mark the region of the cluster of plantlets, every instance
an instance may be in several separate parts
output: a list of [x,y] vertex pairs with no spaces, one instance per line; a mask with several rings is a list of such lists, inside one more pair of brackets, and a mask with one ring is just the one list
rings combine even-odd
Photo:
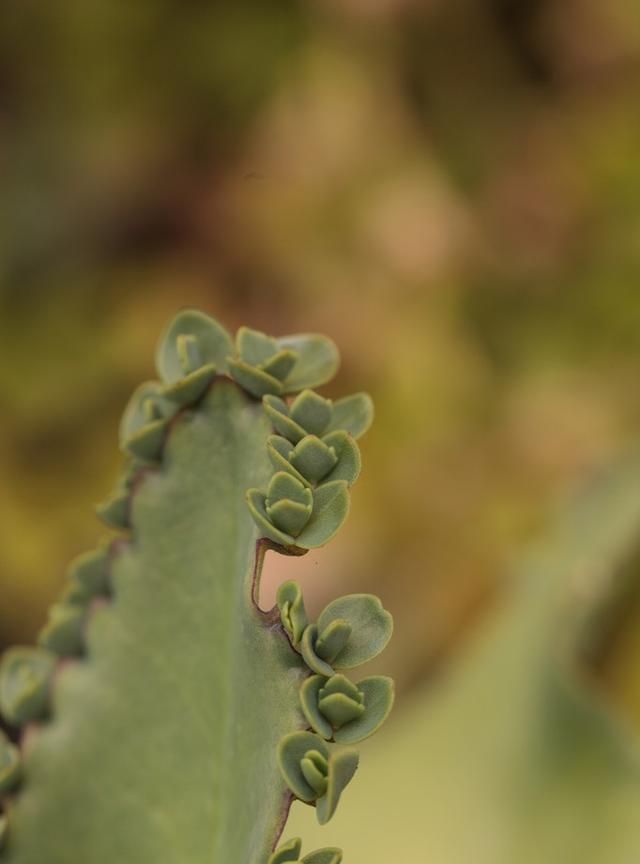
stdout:
[[357,439],[373,419],[371,400],[363,393],[332,402],[312,390],[334,376],[340,358],[332,341],[311,333],[275,339],[243,326],[234,340],[216,321],[197,311],[184,311],[171,322],[157,350],[158,380],[137,388],[122,418],[119,440],[128,460],[113,495],[97,510],[108,526],[126,532],[73,562],[62,598],[54,605],[36,646],[9,649],[0,666],[0,711],[8,724],[21,732],[19,747],[0,737],[1,855],[8,864],[66,864],[73,859],[87,864],[215,862],[339,864],[342,852],[328,847],[300,858],[301,842],[295,839],[275,849],[293,797],[314,805],[321,825],[330,819],[359,762],[356,751],[339,747],[362,740],[381,726],[393,703],[393,682],[380,675],[353,682],[343,674],[379,654],[391,635],[392,619],[375,597],[357,593],[329,603],[314,623],[309,622],[299,586],[289,581],[279,588],[277,607],[265,613],[258,606],[261,567],[267,550],[298,556],[329,541],[343,524],[349,510],[350,488],[361,470]]
[[353,749],[330,753],[325,740],[340,744],[355,743],[374,733],[385,720],[393,704],[393,681],[385,676],[370,676],[355,684],[335,669],[352,668],[374,658],[386,645],[392,630],[392,619],[376,597],[364,594],[346,596],[330,603],[319,616],[317,624],[308,624],[300,587],[295,582],[287,582],[279,589],[278,600],[283,626],[311,670],[317,673],[305,679],[300,689],[301,710],[313,732],[294,732],[284,737],[279,744],[280,768],[289,787],[299,800],[315,803],[318,821],[324,825],[333,815],[343,790],[357,769],[358,757]]

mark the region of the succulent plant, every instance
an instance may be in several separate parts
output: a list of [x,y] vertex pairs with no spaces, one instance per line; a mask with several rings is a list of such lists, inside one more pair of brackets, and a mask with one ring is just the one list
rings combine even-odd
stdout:
[[342,854],[341,850],[334,848],[324,848],[311,853],[300,858],[302,842],[299,838],[294,838],[280,846],[272,855],[269,859],[268,864],[288,864],[288,862],[294,862],[294,864],[341,864],[342,860]]
[[355,684],[340,673],[327,678],[317,674],[306,679],[301,688],[300,695],[302,710],[311,728],[325,739],[334,741],[341,744],[355,743],[368,737],[380,727],[390,712],[394,698],[392,678],[384,676],[371,676],[363,679]]
[[377,675],[353,683],[342,673],[377,655],[391,636],[391,618],[376,598],[361,593],[330,602],[314,624],[309,622],[299,586],[289,581],[279,588],[277,606],[266,613],[259,608],[260,571],[267,551],[296,556],[327,542],[340,528],[349,510],[350,488],[360,473],[360,454],[355,439],[370,426],[372,402],[364,393],[333,402],[309,389],[330,380],[338,366],[337,348],[328,338],[310,333],[275,339],[244,327],[234,339],[211,317],[190,309],[177,315],[160,341],[156,361],[159,380],[143,383],[132,395],[119,430],[126,465],[113,493],[97,510],[117,535],[71,564],[66,589],[52,608],[35,647],[10,648],[0,663],[0,713],[19,736],[19,746],[0,734],[0,859],[8,864],[152,864],[285,864],[341,864],[342,852],[329,847],[301,856],[299,839],[276,847],[294,796],[314,806],[320,823],[328,822],[358,765],[357,752],[339,747],[362,739],[379,727],[391,708],[394,690],[390,679]]

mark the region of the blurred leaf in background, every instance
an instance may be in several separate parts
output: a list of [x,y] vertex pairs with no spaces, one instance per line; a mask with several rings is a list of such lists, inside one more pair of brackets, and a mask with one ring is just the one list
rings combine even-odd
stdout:
[[[640,852],[640,738],[629,721],[640,721],[640,712],[624,714],[605,698],[606,691],[596,681],[584,653],[607,646],[615,618],[623,614],[631,598],[640,599],[640,461],[637,456],[595,482],[550,543],[537,549],[521,568],[504,602],[458,662],[448,678],[417,694],[387,733],[369,747],[358,777],[331,829],[344,845],[353,864],[381,864],[399,860],[428,861],[437,864],[541,864],[632,864]],[[309,809],[296,804],[297,812],[288,829],[320,843],[332,840],[309,818]]]

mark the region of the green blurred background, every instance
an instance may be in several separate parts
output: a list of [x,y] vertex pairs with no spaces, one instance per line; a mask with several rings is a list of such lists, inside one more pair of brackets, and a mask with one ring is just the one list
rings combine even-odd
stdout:
[[[24,0],[6,5],[0,17],[0,474],[0,642],[31,641],[62,582],[67,561],[102,536],[91,506],[108,492],[120,462],[115,447],[118,417],[134,385],[153,375],[152,354],[160,328],[183,305],[197,305],[233,328],[243,323],[276,334],[315,329],[330,334],[342,348],[343,366],[327,395],[367,388],[376,399],[377,421],[363,444],[364,468],[348,526],[329,548],[298,561],[269,561],[264,602],[269,604],[276,580],[296,572],[316,608],[338,591],[371,589],[381,595],[399,624],[393,644],[376,668],[392,671],[399,684],[398,721],[418,729],[417,693],[448,674],[452,659],[472,650],[473,636],[509,592],[509,567],[529,541],[543,532],[554,502],[637,441],[640,424],[640,111],[640,6],[620,0],[328,0],[324,2],[172,0]],[[640,722],[640,641],[630,616],[597,668],[610,696]],[[417,861],[429,860],[429,836],[397,849]],[[432,860],[446,864],[459,860],[443,846]]]

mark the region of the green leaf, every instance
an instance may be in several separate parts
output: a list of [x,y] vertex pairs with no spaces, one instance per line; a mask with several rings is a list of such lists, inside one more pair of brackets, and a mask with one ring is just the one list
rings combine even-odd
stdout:
[[296,543],[293,536],[277,528],[272,522],[266,509],[266,496],[258,489],[249,489],[246,494],[246,497],[249,510],[260,531],[260,536],[271,540],[274,542],[283,546],[292,546]]
[[183,374],[187,375],[200,367],[203,362],[197,339],[193,334],[186,334],[182,333],[177,337],[176,342],[178,356]]
[[236,336],[236,349],[240,359],[250,366],[261,366],[279,352],[279,345],[275,339],[261,332],[242,325],[238,330]]
[[307,669],[271,616],[257,609],[252,591],[262,558],[258,530],[244,502],[244,491],[254,483],[266,489],[272,470],[265,445],[270,429],[260,403],[250,399],[228,379],[219,376],[196,410],[177,416],[166,444],[161,470],[145,473],[137,486],[132,505],[133,542],[117,544],[109,560],[115,600],[93,610],[87,629],[88,660],[62,664],[55,677],[53,718],[34,734],[25,758],[25,781],[12,806],[6,864],[114,864],[192,864],[210,862],[266,862],[272,852],[289,794],[278,770],[277,747],[280,737],[302,726],[297,693]]
[[303,712],[309,724],[316,733],[322,736],[325,740],[331,740],[333,736],[333,729],[330,723],[324,716],[320,710],[318,704],[320,690],[328,679],[322,675],[316,674],[306,679],[303,683],[300,690],[300,699]]
[[298,862],[302,847],[302,842],[301,838],[294,838],[281,845],[269,858],[268,864],[285,864],[285,862]]
[[[0,730],[0,795],[4,795],[13,790],[20,780],[21,772],[21,763],[18,749],[12,744],[2,730]],[[0,849],[2,845],[3,836],[6,831],[6,825],[0,827]]]
[[318,633],[317,625],[312,624],[305,629],[300,642],[300,651],[308,667],[319,675],[328,678],[334,674],[334,668],[327,662],[318,656],[315,649]]
[[233,350],[233,343],[227,331],[214,319],[196,310],[184,310],[175,317],[166,330],[159,344],[156,356],[156,365],[160,377],[165,384],[174,384],[186,376],[178,345],[179,336],[194,336],[201,366],[211,365],[224,370],[226,358]]
[[[320,478],[322,485],[337,480],[344,480],[350,487],[359,477],[361,466],[361,458],[359,448],[351,436],[344,432],[333,432],[326,436],[321,442],[335,454],[335,459],[330,455],[324,466],[318,468],[318,474],[328,468],[328,473]],[[307,485],[312,485],[311,475],[316,473],[313,464],[309,476],[306,476],[290,461],[295,453],[294,447],[290,441],[279,435],[272,435],[268,440],[268,450],[271,461],[276,470],[288,472]],[[326,457],[326,451],[322,448],[321,458]]]
[[376,732],[386,720],[393,706],[394,700],[394,684],[391,678],[384,676],[371,676],[358,682],[357,686],[364,699],[364,711],[361,717],[352,720],[336,729],[333,737],[337,744],[352,744],[362,741]]
[[318,850],[307,855],[301,860],[301,864],[341,864],[342,860],[342,852],[340,849],[327,847],[323,849]]
[[332,661],[335,668],[349,669],[362,664],[372,659],[382,651],[390,639],[393,628],[393,618],[383,607],[379,598],[368,594],[351,594],[331,602],[319,616],[317,624],[320,636],[335,620],[347,620],[352,628],[352,633],[346,645]]
[[[360,455],[352,433],[361,435],[370,424],[372,417],[372,401],[366,394],[359,394],[342,401],[335,423],[333,419],[334,412],[333,403],[311,390],[303,390],[289,406],[284,400],[276,396],[268,395],[263,398],[264,407],[276,431],[295,446],[306,436],[321,436],[324,444],[335,449],[340,463],[328,477],[324,475],[313,476],[298,466],[302,472],[313,481],[325,476],[326,480],[345,479],[350,483],[354,482],[360,472]],[[291,450],[285,450],[284,458],[291,459]]]
[[[290,442],[296,444],[305,437],[307,431],[289,416],[289,410],[285,401],[276,396],[266,394],[263,398],[263,406],[273,426],[274,430]],[[294,450],[291,446],[289,449]]]
[[276,339],[279,349],[289,349],[295,351],[299,356],[297,361],[291,372],[284,382],[284,393],[294,393],[309,388],[320,386],[330,380],[338,370],[340,361],[339,352],[334,342],[327,337],[319,334],[297,334]]
[[277,435],[273,435],[268,438],[267,445],[267,451],[272,464],[277,471],[281,470],[289,472],[303,483],[308,484],[306,478],[290,463],[289,458],[293,452],[293,448],[290,442],[283,437]]
[[38,638],[38,645],[62,657],[82,655],[84,648],[84,630],[88,611],[82,606],[61,603],[53,605],[49,611],[49,619]]
[[352,627],[348,620],[342,619],[333,619],[324,630],[318,630],[318,635],[314,647],[316,654],[323,659],[329,662],[333,662],[347,644],[352,634]]
[[309,520],[311,513],[311,504],[302,504],[298,502],[289,500],[281,500],[269,505],[267,499],[265,508],[268,516],[275,527],[279,530],[294,537],[298,536],[303,528]]
[[394,692],[392,679],[382,676],[373,676],[362,680],[356,685],[341,675],[335,675],[328,679],[320,675],[314,675],[307,679],[301,687],[300,696],[302,710],[311,728],[326,740],[333,740],[337,743],[350,744],[363,740],[373,734],[382,724],[390,712],[393,704]]
[[353,485],[359,476],[361,468],[361,457],[359,448],[354,439],[348,433],[341,431],[335,431],[323,437],[323,443],[335,452],[337,459],[335,466],[326,476],[322,478],[322,483],[331,482],[337,480],[345,480],[349,486]]
[[215,378],[217,370],[216,364],[209,363],[187,374],[182,378],[163,388],[162,393],[166,398],[179,407],[191,405],[200,400]]
[[314,791],[317,797],[321,797],[326,793],[328,784],[327,776],[328,774],[328,761],[323,754],[315,750],[311,750],[306,752],[300,763],[300,768],[305,779]]
[[[122,445],[129,457],[115,492],[99,511],[110,526],[127,529],[127,535],[74,563],[62,599],[52,607],[37,649],[15,649],[5,654],[0,671],[0,709],[11,723],[28,725],[21,742],[25,763],[20,793],[6,802],[11,834],[2,855],[8,864],[65,864],[69,862],[157,864],[288,861],[300,856],[300,842],[273,851],[292,797],[285,782],[288,763],[277,743],[307,739],[295,766],[295,781],[305,794],[311,789],[319,821],[328,821],[357,766],[357,753],[330,751],[318,736],[303,732],[298,690],[309,672],[295,646],[309,629],[300,589],[290,585],[278,592],[279,611],[260,612],[258,604],[260,573],[266,551],[279,542],[283,553],[299,555],[328,541],[343,523],[349,508],[348,486],[359,472],[359,452],[347,434],[337,431],[321,440],[332,416],[332,403],[307,389],[291,404],[265,400],[266,408],[285,418],[307,430],[296,449],[268,443],[269,413],[254,399],[325,381],[337,369],[338,353],[330,339],[304,334],[276,340],[244,327],[238,334],[238,357],[225,330],[205,315],[189,311],[179,314],[166,331],[156,357],[162,383],[149,382],[134,393],[121,424]],[[361,691],[337,676],[319,691],[319,703],[334,726],[348,725],[361,711]],[[332,658],[347,648],[352,624],[335,618],[310,642],[318,655]],[[324,848],[305,856],[306,864],[339,864],[340,850]],[[14,768],[10,744],[1,769]]]
[[278,759],[280,770],[287,785],[297,798],[308,803],[316,800],[319,796],[305,777],[301,765],[302,761],[308,752],[316,752],[322,755],[325,759],[329,760],[329,750],[321,739],[309,732],[295,732],[284,736],[278,746]]
[[158,460],[161,454],[166,436],[169,421],[165,419],[160,419],[148,423],[142,427],[128,438],[125,443],[125,448],[132,456],[143,461],[154,462]]
[[78,556],[71,564],[69,570],[69,577],[71,581],[83,586],[88,596],[107,596],[111,591],[108,562],[109,562],[109,553],[108,548],[104,547]]
[[15,647],[5,653],[0,664],[0,712],[9,724],[21,726],[30,721],[40,719],[47,715],[49,707],[49,693],[51,680],[54,670],[56,658],[51,652],[42,649],[27,647]]
[[330,721],[332,727],[337,730],[354,720],[363,716],[365,709],[363,695],[358,687],[343,675],[337,674],[325,682],[318,695],[320,712]]
[[324,716],[328,717],[333,727],[338,729],[347,722],[359,717],[364,711],[364,706],[356,702],[343,693],[335,693],[321,699],[320,704]]
[[299,862],[299,864],[341,864],[342,858],[342,853],[340,849],[327,847],[308,854],[301,859],[300,858],[302,843],[300,838],[296,838],[281,845],[273,854],[269,859],[268,864],[288,864],[288,862]]
[[356,439],[362,436],[371,426],[374,415],[373,401],[367,393],[357,393],[338,400],[333,403],[332,419],[326,431],[342,430],[347,432]]
[[333,411],[331,401],[324,398],[312,390],[306,389],[299,394],[293,401],[289,410],[289,417],[309,434],[320,436],[324,434],[330,423]]
[[276,599],[277,605],[280,611],[282,624],[291,638],[294,645],[298,644],[303,633],[308,624],[308,621],[301,590],[299,585],[292,581],[287,581],[278,588]]
[[130,439],[138,434],[150,423],[160,420],[169,420],[176,412],[176,407],[166,400],[163,394],[161,385],[155,381],[149,381],[140,385],[133,393],[123,413],[119,428],[119,439],[121,448],[125,450]]
[[337,464],[337,457],[335,451],[328,446],[320,439],[315,436],[307,435],[294,447],[290,460],[293,466],[311,483],[315,483],[326,477]]
[[[308,519],[308,511],[300,504],[296,509],[289,504],[286,508],[277,508],[273,505],[268,504],[265,494],[258,489],[250,489],[247,493],[247,500],[251,514],[261,530],[260,535],[284,546],[294,545],[303,549],[315,548],[325,544],[335,535],[345,520],[349,509],[349,497],[347,484],[343,481],[336,481],[322,485],[313,492],[313,509]],[[304,519],[306,524],[296,536],[283,529],[287,526],[292,527],[297,531],[299,523]]]
[[[315,802],[317,818],[321,825],[329,821],[334,813],[342,793],[358,768],[358,754],[354,751],[330,752],[320,737],[308,732],[296,732],[285,736],[281,741],[278,748],[278,757],[281,772],[288,786],[297,798],[307,803]],[[322,779],[321,793],[316,789]]]
[[277,378],[258,368],[250,365],[241,360],[236,360],[231,357],[227,357],[227,364],[230,373],[234,380],[246,391],[256,398],[261,398],[265,395],[270,394],[279,394],[283,392],[283,385]]
[[131,493],[135,488],[137,482],[144,471],[153,468],[157,468],[159,464],[150,465],[148,461],[140,460],[133,458],[129,458],[123,467],[118,483],[117,490],[126,493]]
[[332,753],[329,759],[328,781],[326,794],[319,798],[316,803],[316,816],[320,825],[326,824],[333,816],[343,792],[358,768],[359,758],[357,752],[348,750],[337,753]]
[[276,378],[280,381],[284,380],[296,363],[297,355],[294,351],[282,350],[273,355],[269,360],[262,365],[262,370]]
[[61,599],[63,603],[70,605],[78,606],[84,609],[89,603],[94,595],[91,592],[88,586],[84,583],[72,578],[68,582],[63,591]]
[[119,487],[114,494],[103,502],[96,506],[96,514],[107,526],[117,529],[128,529],[130,526],[130,494],[128,490]]
[[306,549],[316,548],[325,544],[335,535],[345,521],[349,511],[349,495],[347,483],[343,481],[334,481],[323,485],[314,491],[313,495],[314,499],[312,515],[304,529],[296,539],[296,545]]
[[284,472],[278,472],[273,475],[270,481],[267,492],[267,504],[271,504],[281,500],[289,500],[312,507],[313,502],[313,496],[311,490],[291,475],[291,474]]

